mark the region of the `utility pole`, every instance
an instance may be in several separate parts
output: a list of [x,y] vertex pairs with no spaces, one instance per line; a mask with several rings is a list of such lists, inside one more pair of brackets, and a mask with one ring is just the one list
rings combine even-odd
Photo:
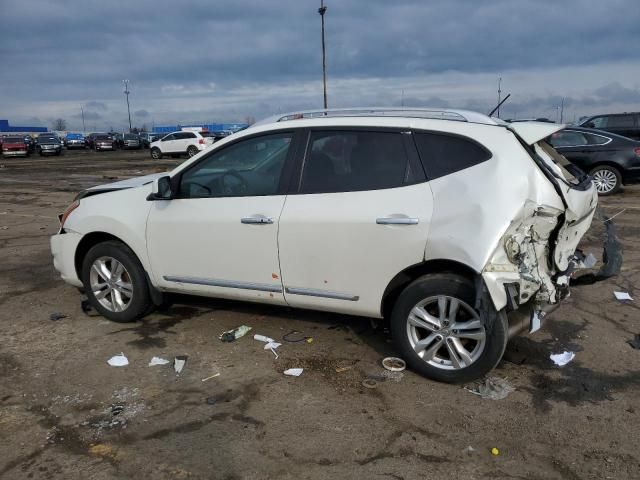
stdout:
[[501,94],[501,83],[502,79],[503,78],[499,77],[498,84],[498,100],[497,117],[500,118],[500,112]]
[[404,89],[402,89],[401,92],[401,107],[404,107]]
[[129,128],[129,132],[131,132],[132,128],[131,118],[130,111],[129,96],[130,92],[128,87],[129,81],[130,80],[125,79],[124,81],[123,79],[124,89],[124,93],[126,97],[127,106],[128,112]]
[[560,122],[558,123],[563,123],[564,105],[564,97],[561,98],[560,116]]
[[321,15],[322,49],[322,57],[323,79],[323,89],[324,107],[325,111],[328,108],[327,99],[326,60],[325,35],[324,16],[326,12],[327,8],[324,4],[323,0],[321,0],[321,5],[317,12]]
[[83,127],[83,134],[86,130],[85,125],[85,122],[83,108],[84,107],[80,106],[81,112],[82,121]]

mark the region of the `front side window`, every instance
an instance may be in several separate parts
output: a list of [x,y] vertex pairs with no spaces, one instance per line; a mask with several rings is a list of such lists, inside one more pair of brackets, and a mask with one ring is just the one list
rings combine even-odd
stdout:
[[415,175],[410,168],[402,134],[398,132],[336,131],[315,131],[311,133],[303,170],[300,192],[309,194],[316,193],[342,192],[371,190],[400,187],[404,184],[412,182]]
[[605,116],[599,116],[601,117],[596,117],[588,121],[589,126],[593,125],[592,129],[593,128],[600,129],[608,127],[607,126],[607,117]]
[[176,139],[175,136],[175,134],[170,134],[164,137],[163,137],[161,141],[165,142],[166,141],[171,141]]
[[211,154],[183,174],[180,183],[180,198],[188,198],[272,195],[278,192],[281,175],[287,156],[292,137],[292,133],[279,133],[252,138],[235,143]]

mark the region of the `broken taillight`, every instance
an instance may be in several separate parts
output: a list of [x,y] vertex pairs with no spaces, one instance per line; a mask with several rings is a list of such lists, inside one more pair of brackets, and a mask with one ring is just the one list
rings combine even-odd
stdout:
[[79,207],[80,203],[79,199],[74,201],[74,202],[70,204],[64,212],[59,216],[60,226],[61,230],[64,226],[64,224],[68,217],[75,209]]
[[205,144],[205,140],[204,138],[200,138],[198,143],[201,144]]
[[634,152],[637,157],[640,157],[640,147],[636,147],[635,149],[634,147]]

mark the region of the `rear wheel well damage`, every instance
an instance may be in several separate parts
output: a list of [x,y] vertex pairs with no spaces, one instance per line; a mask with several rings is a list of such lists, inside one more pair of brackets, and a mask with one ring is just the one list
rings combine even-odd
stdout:
[[[87,253],[93,246],[106,241],[116,241],[121,243],[128,247],[131,251],[135,253],[128,244],[121,239],[111,234],[104,232],[94,232],[84,235],[77,247],[74,258],[74,264],[77,276],[82,282],[82,263]],[[153,286],[148,273],[143,269],[146,276],[150,295],[152,300],[155,305],[161,305],[164,301],[164,297],[162,293]]]
[[436,259],[413,265],[396,274],[387,286],[383,294],[381,306],[381,314],[385,320],[389,319],[395,303],[403,290],[412,282],[423,275],[435,273],[452,273],[457,274],[474,281],[478,275],[473,269],[462,263],[450,260]]

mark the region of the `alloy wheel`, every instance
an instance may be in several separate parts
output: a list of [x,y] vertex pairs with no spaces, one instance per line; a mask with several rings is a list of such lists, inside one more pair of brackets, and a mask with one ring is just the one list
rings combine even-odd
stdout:
[[593,181],[596,188],[597,192],[602,194],[609,193],[614,190],[617,184],[618,180],[614,172],[610,170],[606,169],[602,169],[594,172],[593,175]]
[[91,266],[90,275],[90,284],[91,290],[97,301],[106,309],[112,312],[121,312],[127,309],[130,304],[133,297],[133,287],[131,277],[129,273],[121,262],[112,257],[104,256],[96,259]]
[[445,370],[458,370],[468,367],[480,358],[486,346],[486,331],[476,311],[465,302],[452,296],[438,295],[422,300],[412,308],[407,319],[407,326],[406,331],[411,346],[419,357],[431,366]]

